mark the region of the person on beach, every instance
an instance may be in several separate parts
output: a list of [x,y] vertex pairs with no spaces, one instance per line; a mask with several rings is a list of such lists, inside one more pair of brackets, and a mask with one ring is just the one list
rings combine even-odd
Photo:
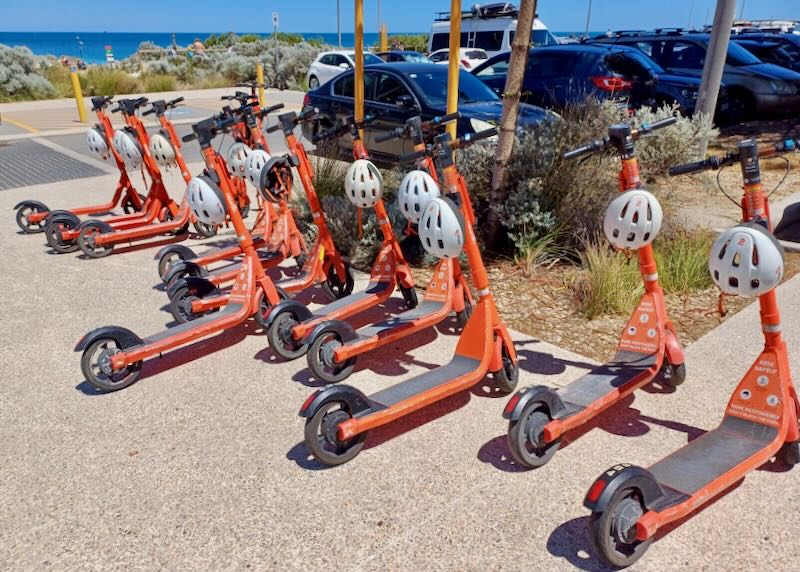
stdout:
[[203,44],[199,38],[195,38],[195,39],[192,45],[196,56],[202,58],[205,54],[205,48]]

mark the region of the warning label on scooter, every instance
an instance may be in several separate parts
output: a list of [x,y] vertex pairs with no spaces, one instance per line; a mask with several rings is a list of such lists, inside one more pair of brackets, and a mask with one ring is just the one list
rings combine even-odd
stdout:
[[772,360],[762,358],[751,368],[742,380],[733,395],[728,406],[727,414],[771,427],[779,427],[782,412],[779,396],[772,392],[779,383],[774,378],[778,373],[776,365]]
[[[659,349],[659,340],[657,324],[656,308],[651,296],[645,295],[624,330],[619,345],[619,350],[648,354],[656,353]],[[647,323],[648,327],[642,325]]]

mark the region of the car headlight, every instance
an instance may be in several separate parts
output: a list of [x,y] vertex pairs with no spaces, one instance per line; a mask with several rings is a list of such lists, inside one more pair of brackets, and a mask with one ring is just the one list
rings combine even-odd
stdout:
[[698,98],[698,90],[696,90],[684,88],[680,92],[682,96],[688,99],[693,99],[693,100]]
[[476,133],[490,129],[494,128],[496,126],[489,122],[478,119],[470,118],[470,124],[472,128]]
[[770,80],[770,86],[775,94],[784,95],[791,95],[795,93],[796,89],[788,83],[784,81],[780,80]]

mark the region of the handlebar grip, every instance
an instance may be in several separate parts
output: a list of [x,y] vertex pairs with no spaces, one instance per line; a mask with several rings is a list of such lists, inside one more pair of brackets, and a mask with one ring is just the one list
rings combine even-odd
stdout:
[[434,117],[429,123],[436,125],[449,122],[451,121],[460,119],[460,112],[457,111],[452,113],[441,116]]
[[184,97],[182,96],[179,97],[170,101],[167,105],[171,107],[176,105],[184,101]]
[[415,151],[411,153],[403,155],[398,158],[398,163],[407,163],[421,158],[427,155],[427,150],[421,150],[419,151]]
[[677,123],[677,117],[673,116],[668,117],[646,125],[649,130],[655,130],[669,126]]
[[693,173],[703,171],[713,167],[709,160],[702,160],[672,167],[671,166],[668,172],[670,176],[675,176]]
[[189,142],[194,140],[198,138],[197,137],[196,133],[190,133],[184,136],[180,139],[184,142]]
[[282,103],[281,103],[274,105],[261,110],[260,113],[261,117],[263,117],[278,110],[282,109],[286,106]]
[[280,124],[276,124],[266,128],[266,133],[272,133],[277,131],[281,129],[281,128]]
[[487,129],[477,133],[470,134],[466,134],[460,138],[464,142],[462,143],[468,144],[492,137],[498,134],[497,128],[493,127],[494,128]]
[[381,143],[398,138],[402,137],[404,130],[401,128],[395,128],[386,133],[376,136],[374,140],[377,143]]
[[117,106],[111,109],[112,114],[113,113],[116,113],[120,111],[121,111],[122,108],[118,103]]
[[569,160],[593,153],[594,152],[601,149],[605,146],[605,141],[601,140],[595,140],[580,147],[573,149],[562,154],[562,159]]
[[155,113],[155,109],[156,108],[152,107],[151,108],[142,112],[142,115],[145,116]]

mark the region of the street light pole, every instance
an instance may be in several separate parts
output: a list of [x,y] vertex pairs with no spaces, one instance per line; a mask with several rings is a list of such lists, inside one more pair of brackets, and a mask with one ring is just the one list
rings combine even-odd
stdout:
[[341,22],[340,24],[340,0],[337,0],[337,26],[338,44],[338,48],[341,49],[342,47]]
[[589,37],[589,31],[591,14],[592,4],[592,0],[589,0],[588,4],[587,15],[586,19],[585,32],[584,36],[587,38]]

